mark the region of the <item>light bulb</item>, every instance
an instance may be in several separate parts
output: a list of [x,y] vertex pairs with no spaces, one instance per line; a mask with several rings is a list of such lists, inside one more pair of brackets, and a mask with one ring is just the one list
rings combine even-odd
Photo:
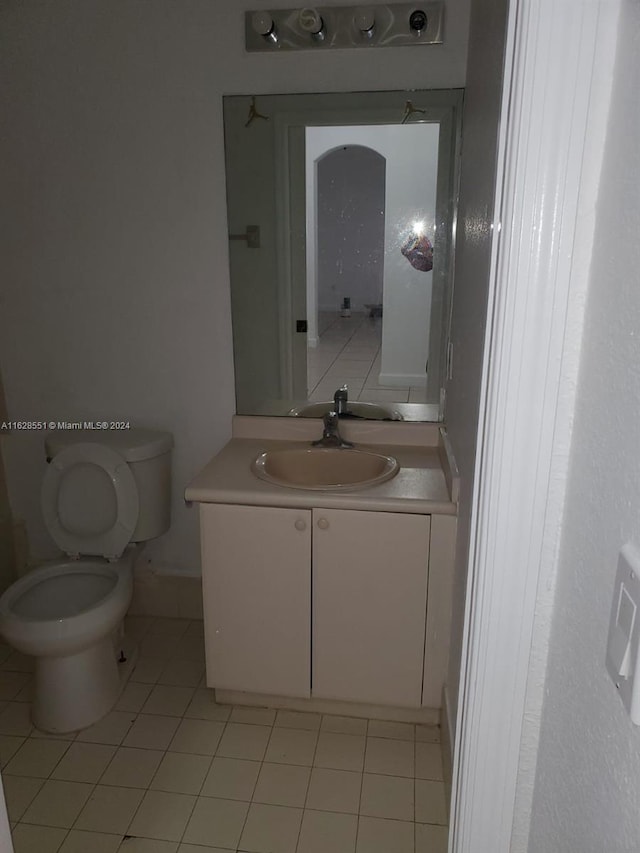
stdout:
[[251,21],[253,30],[258,34],[266,38],[271,36],[275,36],[275,27],[273,19],[271,15],[267,10],[253,12]]
[[305,8],[300,11],[298,18],[299,24],[301,28],[312,35],[317,37],[323,32],[324,24],[322,17],[316,9],[312,8]]
[[375,10],[370,6],[361,6],[356,9],[353,19],[355,27],[364,35],[369,37],[373,34],[373,30],[375,25]]

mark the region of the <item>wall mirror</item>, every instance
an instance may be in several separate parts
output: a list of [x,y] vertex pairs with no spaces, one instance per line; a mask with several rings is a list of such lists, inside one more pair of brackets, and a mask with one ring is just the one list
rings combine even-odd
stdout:
[[346,417],[432,421],[441,420],[451,298],[462,90],[235,96],[224,97],[224,116],[232,310],[237,414],[319,417],[334,406],[334,393],[347,385]]

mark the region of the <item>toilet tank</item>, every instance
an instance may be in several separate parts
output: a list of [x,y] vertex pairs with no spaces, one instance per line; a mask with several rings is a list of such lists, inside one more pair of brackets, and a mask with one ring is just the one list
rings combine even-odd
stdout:
[[170,525],[171,485],[171,454],[173,439],[171,433],[143,428],[132,428],[127,430],[62,430],[48,433],[45,438],[45,448],[48,460],[52,459],[61,451],[75,444],[89,442],[104,445],[120,454],[128,464],[137,486],[139,503],[138,523],[131,537],[131,542],[142,542],[156,537],[167,531]]

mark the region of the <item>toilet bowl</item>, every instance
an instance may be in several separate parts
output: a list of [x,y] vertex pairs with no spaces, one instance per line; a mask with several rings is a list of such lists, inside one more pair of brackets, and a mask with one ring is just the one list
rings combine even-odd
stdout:
[[58,434],[47,435],[46,448],[50,464],[45,476],[41,495],[44,520],[55,541],[69,557],[30,571],[0,596],[0,633],[16,650],[36,658],[32,715],[35,726],[44,731],[61,733],[89,727],[112,709],[123,686],[123,674],[131,671],[131,646],[123,639],[121,625],[131,601],[133,586],[133,564],[141,546],[134,544],[157,536],[169,527],[169,460],[172,443],[170,435],[149,430],[130,430],[126,437]]
[[0,623],[4,637],[17,650],[36,659],[32,717],[37,728],[52,732],[74,731],[88,726],[106,714],[115,704],[121,687],[117,661],[118,647],[114,633],[130,605],[132,593],[132,567],[135,550],[131,549],[120,561],[110,563],[93,559],[55,562],[30,572],[13,585],[0,600]]

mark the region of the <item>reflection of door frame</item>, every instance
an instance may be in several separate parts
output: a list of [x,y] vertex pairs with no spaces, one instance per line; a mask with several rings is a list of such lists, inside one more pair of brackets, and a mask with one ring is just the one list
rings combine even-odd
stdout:
[[[273,116],[276,154],[275,173],[277,213],[278,290],[280,314],[281,381],[284,395],[294,399],[306,399],[306,336],[295,332],[296,320],[306,319],[306,292],[303,303],[294,283],[306,268],[306,246],[304,234],[292,213],[305,208],[304,153],[304,130],[305,126],[376,124],[399,124],[402,118],[403,92],[371,92],[367,93],[337,93],[315,96],[317,105],[302,110],[284,111]],[[437,388],[429,387],[435,401],[440,399],[440,380],[444,386],[443,368],[449,337],[450,310],[453,283],[454,213],[457,203],[457,174],[459,142],[461,134],[462,90],[427,90],[413,93],[414,101],[418,96],[423,121],[440,122],[438,184],[434,254],[448,259],[448,263],[434,270],[432,303],[429,356],[431,375],[438,377]],[[446,165],[451,173],[444,177],[444,164],[441,171],[440,159],[447,151],[450,158]],[[369,106],[386,95],[390,98],[388,106]],[[344,106],[336,108],[335,103],[338,98]],[[293,175],[301,175],[302,179],[293,180]]]
[[472,224],[492,227],[479,240],[493,240],[473,498],[467,509],[471,517],[464,641],[453,781],[451,853],[506,852],[526,849],[535,777],[535,762],[544,692],[554,586],[562,524],[585,301],[593,243],[594,209],[596,205],[616,43],[618,8],[601,0],[595,4],[568,2],[560,14],[555,0],[512,1],[509,11],[494,209]]

